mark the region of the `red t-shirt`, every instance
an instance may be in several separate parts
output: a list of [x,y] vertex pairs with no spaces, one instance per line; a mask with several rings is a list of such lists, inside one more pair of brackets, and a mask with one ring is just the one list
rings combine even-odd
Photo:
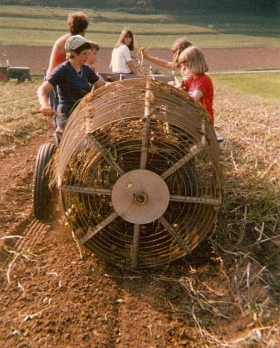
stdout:
[[202,74],[198,76],[197,77],[192,75],[188,77],[189,78],[183,80],[182,84],[182,88],[186,90],[191,95],[196,90],[200,90],[203,94],[203,95],[199,101],[208,112],[210,116],[210,122],[214,122],[213,100],[214,93],[213,86],[211,78],[207,75],[206,74]]

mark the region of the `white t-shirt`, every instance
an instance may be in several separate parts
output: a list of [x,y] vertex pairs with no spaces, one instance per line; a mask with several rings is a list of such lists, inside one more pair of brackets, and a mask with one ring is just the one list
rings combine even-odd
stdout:
[[131,60],[131,57],[129,48],[124,44],[122,44],[122,45],[118,47],[113,49],[112,53],[111,64],[112,72],[115,73],[131,73],[131,71],[127,64],[127,62]]

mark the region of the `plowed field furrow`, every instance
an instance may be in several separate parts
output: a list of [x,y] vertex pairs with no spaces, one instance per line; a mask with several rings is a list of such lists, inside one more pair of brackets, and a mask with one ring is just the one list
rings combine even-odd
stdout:
[[38,238],[44,238],[45,234],[48,232],[49,228],[50,227],[33,218],[23,233],[24,238],[19,240],[16,244],[16,249],[17,251],[21,251],[27,248],[32,248],[37,242]]
[[[37,152],[40,145],[48,135],[42,134],[33,138],[25,145],[19,147],[12,153],[1,159],[0,172],[0,237],[0,261],[5,263],[9,262],[12,253],[8,250],[19,250],[17,245],[25,245],[26,236],[33,230],[34,234],[31,240],[37,234],[33,227],[30,231],[28,227],[32,220],[32,186],[34,165]],[[24,238],[15,237],[11,238],[11,236],[19,236]]]

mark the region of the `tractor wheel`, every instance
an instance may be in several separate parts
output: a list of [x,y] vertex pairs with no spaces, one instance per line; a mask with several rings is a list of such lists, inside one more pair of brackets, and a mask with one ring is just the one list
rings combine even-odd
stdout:
[[19,82],[23,83],[28,80],[29,81],[31,81],[31,76],[29,75],[23,75],[19,80]]
[[55,145],[50,143],[46,143],[41,145],[38,151],[35,165],[33,187],[33,206],[34,214],[37,219],[41,221],[48,221],[51,217],[54,211],[54,201],[53,203],[54,194],[53,190],[50,189],[49,184],[49,178],[48,165],[56,149]]
[[0,82],[4,82],[8,81],[8,72],[6,71],[0,71]]
[[163,82],[155,81],[149,78],[137,78],[114,82],[106,87],[89,94],[82,100],[68,120],[60,146],[58,165],[62,203],[65,214],[71,227],[80,243],[96,255],[123,268],[147,268],[169,263],[190,253],[213,228],[221,201],[219,149],[213,125],[209,120],[208,113],[185,92]]

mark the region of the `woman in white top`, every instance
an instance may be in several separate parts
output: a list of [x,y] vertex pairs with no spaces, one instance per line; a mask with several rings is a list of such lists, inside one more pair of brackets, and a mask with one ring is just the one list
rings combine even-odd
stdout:
[[110,67],[113,73],[118,73],[127,74],[132,73],[136,75],[141,75],[137,69],[133,64],[130,52],[134,50],[134,41],[132,31],[125,27],[121,33],[119,39],[114,48],[112,52],[112,56],[111,60]]

